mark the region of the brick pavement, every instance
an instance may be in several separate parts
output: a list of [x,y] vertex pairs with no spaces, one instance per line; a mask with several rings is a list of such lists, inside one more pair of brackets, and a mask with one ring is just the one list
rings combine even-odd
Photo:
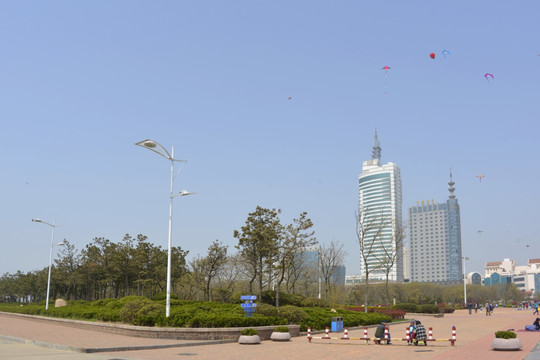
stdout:
[[[240,345],[236,343],[198,346],[196,341],[133,338],[127,336],[106,334],[95,331],[72,328],[24,319],[15,319],[0,315],[0,336],[28,339],[56,344],[62,344],[67,347],[103,348],[144,345],[193,345],[188,347],[178,347],[129,351],[113,351],[105,353],[112,359],[146,359],[150,360],[187,359],[201,360],[210,359],[254,359],[267,360],[287,358],[292,360],[309,359],[333,359],[346,360],[392,358],[410,357],[417,359],[509,359],[524,359],[540,340],[540,333],[519,331],[534,320],[532,312],[509,309],[496,309],[493,315],[488,317],[483,313],[469,315],[465,309],[440,318],[421,316],[417,317],[427,328],[432,327],[435,339],[450,338],[453,324],[457,329],[457,346],[451,347],[449,342],[430,342],[428,346],[407,346],[405,342],[395,341],[392,346],[364,345],[363,341],[324,340],[316,339],[310,344],[305,337],[298,337],[289,342],[280,342],[264,341],[259,345]],[[511,329],[518,330],[518,336],[523,344],[523,350],[516,352],[502,352],[490,350],[495,331]],[[404,338],[406,324],[391,324],[390,329],[393,338]],[[349,330],[349,337],[363,337],[363,328]],[[370,328],[368,334],[373,337],[374,329]],[[332,338],[343,334],[331,334]]]

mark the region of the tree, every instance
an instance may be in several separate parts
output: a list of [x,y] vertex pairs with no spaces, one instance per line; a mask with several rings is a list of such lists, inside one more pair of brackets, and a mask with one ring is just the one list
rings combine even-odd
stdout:
[[54,283],[58,287],[62,287],[61,296],[70,300],[72,295],[76,294],[81,283],[79,274],[80,262],[80,255],[78,255],[74,245],[65,239],[63,240],[64,246],[62,246],[59,252],[59,257],[55,261],[55,271],[57,275]]
[[283,236],[279,240],[278,250],[276,254],[277,274],[276,301],[276,307],[279,307],[279,297],[281,284],[282,284],[289,269],[293,267],[295,262],[300,260],[303,250],[315,244],[317,239],[313,237],[314,233],[311,229],[313,226],[311,219],[307,218],[307,212],[302,212],[298,218],[293,220],[293,223],[286,226]]
[[385,300],[387,308],[389,308],[390,297],[389,296],[389,286],[388,288],[390,274],[402,258],[403,254],[403,244],[405,237],[405,232],[400,219],[395,219],[392,223],[392,227],[393,239],[392,243],[381,242],[379,248],[383,252],[377,252],[374,256],[376,257],[379,264],[379,268],[383,270],[385,274],[385,290],[386,298]]
[[253,293],[253,283],[257,278],[259,286],[259,300],[262,296],[263,280],[265,272],[271,265],[277,251],[278,245],[278,240],[281,236],[282,228],[278,216],[282,210],[271,209],[267,209],[257,206],[256,210],[249,214],[245,224],[240,231],[234,230],[234,237],[238,239],[238,245],[235,247],[240,250],[241,257],[243,259],[250,274],[249,287],[251,293]]
[[203,258],[198,257],[191,262],[194,278],[202,283],[206,301],[211,301],[211,286],[212,280],[216,277],[220,270],[227,260],[227,251],[228,247],[223,245],[222,243],[216,240],[209,246],[207,256]]
[[330,244],[327,248],[324,244],[319,248],[320,268],[321,273],[325,286],[325,299],[328,299],[329,294],[330,290],[331,278],[335,274],[337,267],[343,264],[343,260],[345,253],[343,250],[343,244],[340,244],[332,240]]
[[365,279],[365,290],[364,294],[365,298],[364,305],[366,314],[368,310],[369,284],[370,274],[375,271],[380,269],[380,264],[376,262],[375,263],[371,261],[377,254],[378,246],[383,234],[383,231],[388,223],[388,221],[384,215],[376,216],[367,209],[356,214],[356,233],[360,249],[360,253],[362,260]]

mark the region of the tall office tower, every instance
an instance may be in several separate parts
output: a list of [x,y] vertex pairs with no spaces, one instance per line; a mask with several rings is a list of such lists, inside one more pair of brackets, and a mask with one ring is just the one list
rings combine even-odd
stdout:
[[[385,280],[387,268],[389,272],[389,281],[403,281],[403,271],[402,238],[396,242],[402,232],[402,187],[399,167],[391,162],[381,166],[381,148],[376,131],[371,159],[363,162],[361,175],[359,177],[359,221],[362,225],[360,230],[363,234],[364,242],[370,250],[365,253],[368,255],[366,261],[360,256],[360,272],[365,275],[366,265],[370,273],[369,280]],[[395,261],[388,261],[388,257],[393,257]]]
[[411,281],[424,282],[433,282],[445,284],[462,283],[462,250],[461,243],[460,210],[458,202],[454,194],[454,182],[450,171],[449,198],[446,203],[435,204],[434,201],[421,202],[409,209],[409,217],[408,221],[409,227],[410,253]]

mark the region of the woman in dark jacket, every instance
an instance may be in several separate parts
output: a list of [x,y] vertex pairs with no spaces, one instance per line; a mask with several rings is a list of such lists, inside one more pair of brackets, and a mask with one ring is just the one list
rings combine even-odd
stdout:
[[421,322],[417,320],[416,322],[415,337],[415,343],[413,344],[418,345],[419,340],[420,341],[423,341],[425,346],[427,346],[427,342],[426,339],[427,339],[425,327],[421,324]]

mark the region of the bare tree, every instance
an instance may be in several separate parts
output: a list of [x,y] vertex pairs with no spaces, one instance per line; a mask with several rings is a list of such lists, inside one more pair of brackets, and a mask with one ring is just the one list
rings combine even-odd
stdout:
[[320,267],[321,275],[325,285],[325,299],[328,299],[332,277],[336,272],[337,267],[343,264],[343,259],[346,254],[343,250],[343,244],[340,244],[334,241],[331,241],[330,245],[327,247],[322,244],[319,250],[320,263]]
[[280,238],[278,248],[276,255],[277,284],[276,291],[276,307],[279,307],[279,296],[281,284],[282,284],[289,269],[294,266],[294,264],[299,257],[299,253],[304,249],[313,245],[316,243],[316,238],[312,236],[315,234],[311,229],[313,226],[311,219],[307,218],[307,212],[302,212],[298,218],[293,220],[293,223],[286,226],[282,236]]
[[367,314],[368,308],[369,285],[370,275],[373,271],[380,270],[380,265],[377,261],[373,261],[379,249],[380,242],[383,232],[388,222],[382,212],[380,216],[375,215],[366,208],[364,211],[356,214],[356,232],[360,249],[360,254],[362,259],[364,276],[365,276],[365,290],[364,295],[365,299],[364,304],[365,311]]
[[401,223],[398,219],[394,219],[392,226],[393,230],[392,243],[382,242],[381,241],[380,248],[382,252],[375,254],[379,264],[379,268],[383,270],[385,274],[385,292],[387,309],[389,307],[389,289],[388,287],[390,274],[392,271],[402,259],[403,255],[403,244],[405,237],[405,232]]

